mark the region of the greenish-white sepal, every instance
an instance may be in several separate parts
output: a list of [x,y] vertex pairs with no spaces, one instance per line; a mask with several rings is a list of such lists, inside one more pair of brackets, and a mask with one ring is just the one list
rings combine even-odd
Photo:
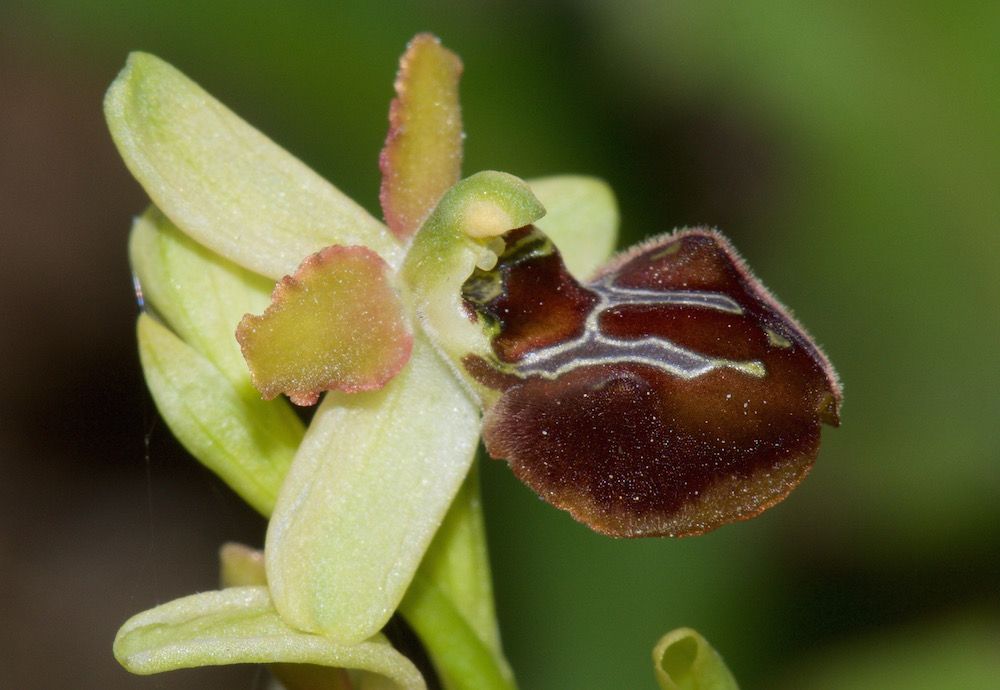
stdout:
[[289,623],[300,629],[323,633],[340,642],[358,642],[382,628],[395,610],[469,468],[476,449],[480,423],[478,409],[423,335],[416,333],[411,360],[401,372],[379,391],[350,394],[329,392],[317,410],[283,486],[268,530],[265,548],[266,573],[277,608]]
[[391,686],[397,690],[425,690],[426,686],[418,669],[379,635],[352,645],[339,644],[326,637],[304,633],[288,626],[277,613],[265,587],[249,586],[196,594],[167,603],[132,617],[119,630],[114,643],[114,655],[128,671],[143,675],[190,667],[244,663],[283,663],[308,664],[362,670],[381,675],[394,682]]
[[151,207],[134,221],[129,241],[130,261],[144,299],[182,339],[208,358],[239,390],[260,398],[252,386],[248,370],[235,336],[237,325],[246,313],[259,313],[269,305],[273,281],[238,266],[202,246],[183,233],[156,207]]
[[192,455],[216,474],[257,510],[266,515],[271,512],[281,483],[302,437],[302,425],[285,405],[273,405],[238,388],[209,360],[148,314],[141,314],[137,326],[140,358],[147,383],[157,407],[170,429]]
[[331,244],[368,246],[394,267],[402,260],[403,250],[378,220],[286,151],[244,121],[172,66],[150,54],[133,53],[106,95],[104,108],[110,131],[127,166],[158,207],[192,238],[240,265],[274,279],[293,273],[303,258]]
[[619,216],[617,204],[613,191],[604,181],[597,178],[573,175],[561,175],[527,181],[533,192],[546,209],[546,215],[534,224],[553,240],[571,274],[581,280],[589,278],[614,252],[619,224]]
[[531,224],[546,213],[525,181],[506,173],[484,171],[463,179],[448,190],[415,236],[402,269],[402,275],[411,292],[412,305],[426,333],[445,356],[457,366],[469,354],[491,358],[489,342],[481,327],[469,318],[461,293],[462,286],[477,267],[487,270],[492,268],[504,247],[499,236],[507,231]]
[[663,690],[738,690],[738,685],[721,656],[698,632],[690,628],[678,628],[664,635],[655,646],[652,654],[656,679]]

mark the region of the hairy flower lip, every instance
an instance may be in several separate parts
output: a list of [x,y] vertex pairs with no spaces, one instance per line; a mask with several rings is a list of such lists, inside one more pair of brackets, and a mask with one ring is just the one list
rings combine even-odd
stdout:
[[800,326],[750,272],[725,238],[713,230],[685,230],[656,238],[614,259],[583,286],[568,275],[555,249],[537,230],[526,228],[507,234],[508,247],[493,271],[479,271],[466,283],[465,294],[490,333],[495,361],[474,354],[464,360],[467,372],[483,386],[501,391],[484,419],[484,441],[491,456],[508,460],[517,476],[545,500],[601,533],[621,537],[698,535],[730,522],[749,519],[782,500],[806,476],[818,452],[820,423],[839,423],[840,387],[827,359]]
[[843,400],[843,385],[837,372],[824,350],[788,307],[777,298],[774,294],[754,273],[746,261],[725,235],[713,228],[699,227],[680,228],[668,234],[651,237],[617,254],[594,273],[591,280],[596,280],[619,269],[631,260],[654,246],[665,237],[702,236],[720,244],[732,260],[735,269],[743,279],[755,285],[757,292],[756,296],[769,308],[773,310],[796,331],[803,336],[802,340],[821,367],[830,390],[831,400],[827,403],[823,403],[818,407],[824,414],[823,422],[834,427],[840,427],[840,410]]

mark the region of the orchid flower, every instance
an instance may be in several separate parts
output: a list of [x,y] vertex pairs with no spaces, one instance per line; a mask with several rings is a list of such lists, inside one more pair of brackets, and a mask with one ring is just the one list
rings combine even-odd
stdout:
[[[145,307],[137,326],[142,367],[158,409],[184,447],[270,520],[263,553],[230,544],[222,550],[223,590],[182,598],[131,618],[117,636],[114,653],[127,669],[140,673],[222,663],[269,663],[287,688],[426,687],[419,671],[380,632],[398,610],[415,629],[446,688],[513,688],[497,630],[474,461],[479,440],[544,499],[599,532],[621,537],[694,535],[755,515],[781,500],[805,476],[817,455],[821,423],[837,424],[842,394],[823,353],[714,230],[687,230],[654,238],[608,262],[619,223],[613,194],[603,182],[584,176],[560,176],[528,181],[490,170],[461,178],[463,132],[457,91],[462,63],[430,35],[414,38],[402,58],[381,162],[383,224],[161,59],[134,53],[106,96],[105,111],[114,142],[154,204],[133,225],[129,253]],[[717,654],[694,631],[680,630],[665,637],[653,655],[660,687],[736,687]],[[306,429],[290,403],[317,406]]]

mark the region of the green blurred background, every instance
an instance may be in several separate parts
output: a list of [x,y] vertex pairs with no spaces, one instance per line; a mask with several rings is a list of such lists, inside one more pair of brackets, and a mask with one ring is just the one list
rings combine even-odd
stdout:
[[463,57],[467,172],[493,167],[527,177],[560,172],[584,172],[608,179],[620,197],[624,245],[676,226],[706,224],[723,228],[764,281],[802,318],[838,367],[847,389],[842,429],[824,431],[824,447],[811,477],[785,503],[755,520],[689,540],[614,541],[592,534],[518,485],[503,463],[485,461],[483,476],[500,616],[506,645],[523,689],[653,688],[649,651],[660,633],[682,624],[697,627],[721,650],[745,689],[996,688],[1000,674],[1000,94],[1000,4],[993,2],[483,2],[108,2],[7,0],[0,7],[0,378],[0,503],[6,516],[0,542],[0,686],[15,688],[261,688],[264,680],[254,668],[207,669],[149,678],[129,677],[109,655],[116,627],[132,612],[183,594],[215,587],[215,548],[225,539],[260,544],[263,523],[175,445],[144,392],[134,350],[134,307],[124,249],[130,218],[144,207],[144,196],[118,160],[100,115],[100,98],[131,49],[150,50],[171,62],[362,203],[377,212],[377,162],[397,58],[411,34],[430,29]]

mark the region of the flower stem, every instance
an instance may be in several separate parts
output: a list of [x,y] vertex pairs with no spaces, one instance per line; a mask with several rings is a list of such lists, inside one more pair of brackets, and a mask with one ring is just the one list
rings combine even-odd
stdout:
[[501,648],[495,612],[477,470],[474,466],[456,498],[398,609],[423,642],[447,690],[516,690],[516,683]]

